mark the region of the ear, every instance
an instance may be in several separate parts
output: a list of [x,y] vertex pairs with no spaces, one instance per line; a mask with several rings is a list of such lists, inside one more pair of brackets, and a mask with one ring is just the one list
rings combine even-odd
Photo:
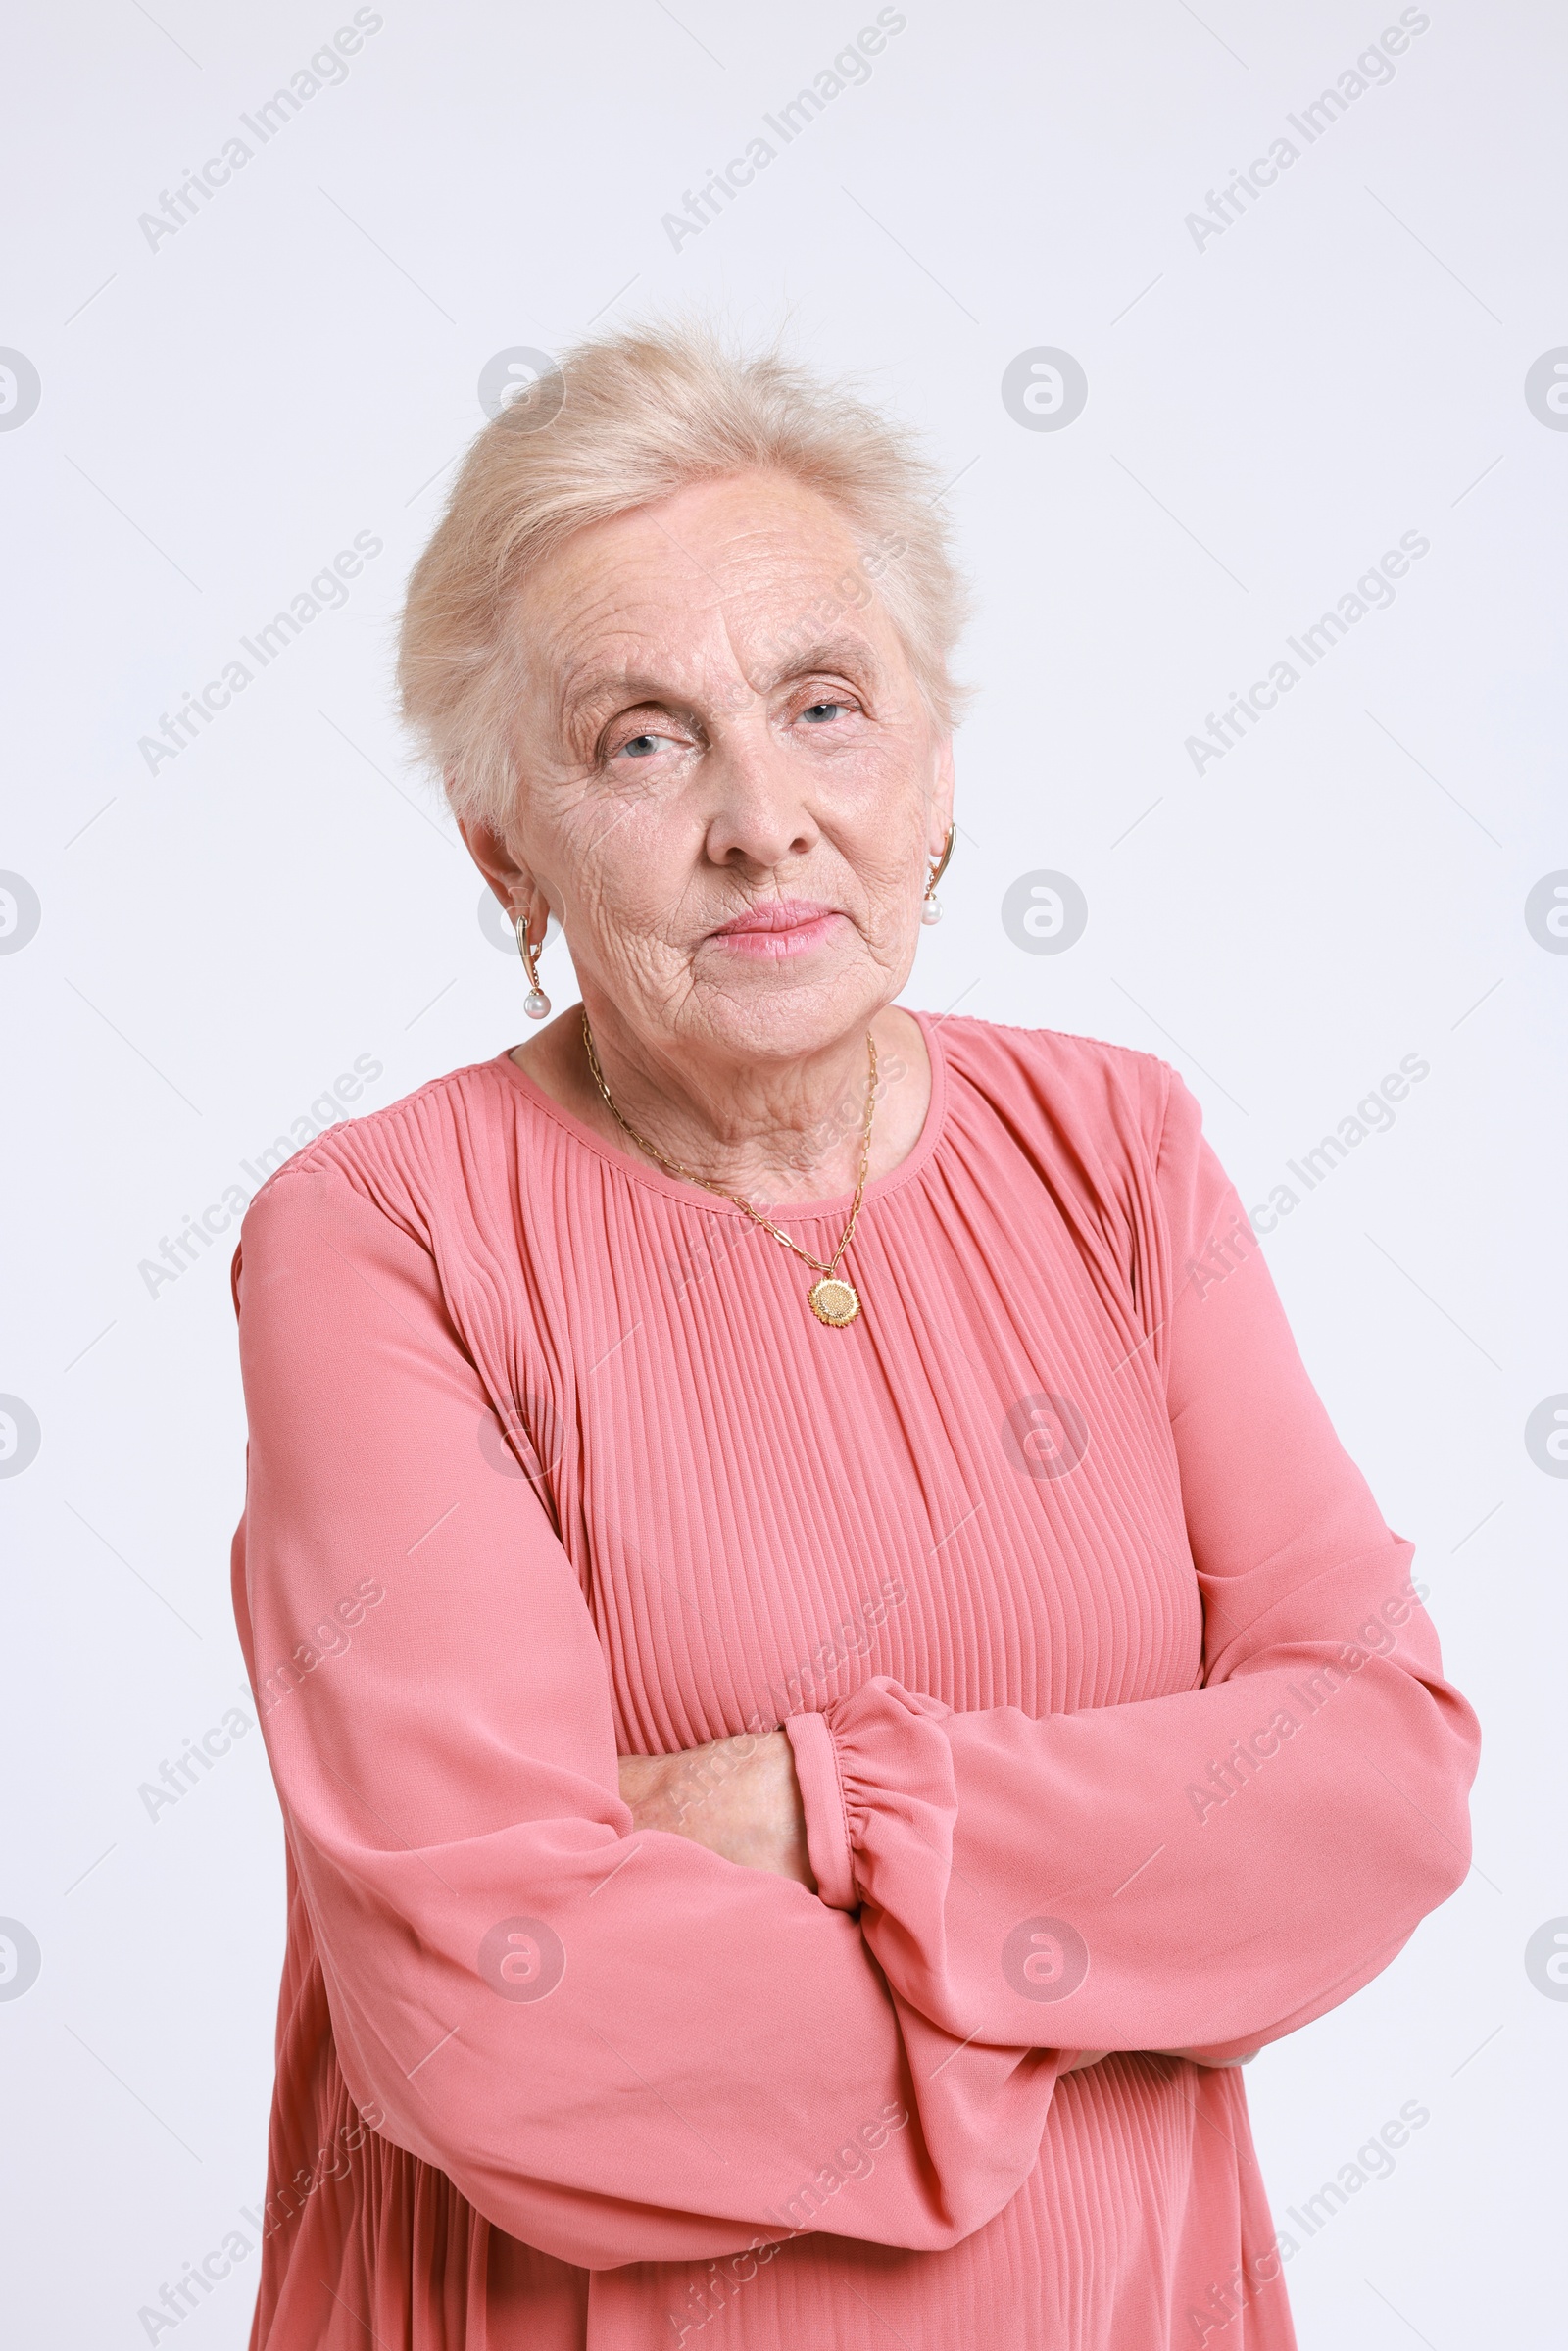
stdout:
[[936,749],[935,769],[930,807],[930,833],[928,841],[928,856],[933,862],[941,857],[946,846],[951,823],[955,790],[955,771],[953,738],[950,734],[942,737]]
[[549,913],[531,871],[517,861],[502,836],[481,819],[459,819],[459,828],[468,852],[512,923],[524,908],[528,908],[530,934],[537,928],[541,937]]

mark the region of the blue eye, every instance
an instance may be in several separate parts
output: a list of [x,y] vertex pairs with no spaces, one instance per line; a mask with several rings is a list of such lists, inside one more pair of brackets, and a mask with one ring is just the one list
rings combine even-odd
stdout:
[[623,755],[639,759],[651,756],[658,748],[662,738],[646,733],[630,739],[621,748]]
[[813,724],[826,723],[841,714],[845,706],[835,702],[821,702],[808,707],[802,711],[802,716]]

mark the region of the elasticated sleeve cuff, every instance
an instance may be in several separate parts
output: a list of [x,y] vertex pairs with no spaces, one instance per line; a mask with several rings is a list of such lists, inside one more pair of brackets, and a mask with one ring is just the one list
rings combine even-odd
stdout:
[[822,1714],[808,1711],[787,1719],[782,1726],[791,1742],[806,1820],[808,1857],[822,1902],[840,1910],[854,1910],[858,1902],[843,1793],[833,1737]]

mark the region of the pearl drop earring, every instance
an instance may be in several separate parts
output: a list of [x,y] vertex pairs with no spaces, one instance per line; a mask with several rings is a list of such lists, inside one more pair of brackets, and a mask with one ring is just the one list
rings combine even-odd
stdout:
[[550,1000],[540,987],[535,953],[528,939],[528,912],[524,910],[514,914],[514,926],[519,953],[530,986],[522,1008],[529,1019],[538,1020],[548,1016],[552,1008]]
[[937,886],[945,873],[953,853],[956,841],[956,825],[950,824],[945,845],[940,857],[933,862],[928,878],[921,908],[921,923],[931,927],[941,921],[942,909],[936,895]]

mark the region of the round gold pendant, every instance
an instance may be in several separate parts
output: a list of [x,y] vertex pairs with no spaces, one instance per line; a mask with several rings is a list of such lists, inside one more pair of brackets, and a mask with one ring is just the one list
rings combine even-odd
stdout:
[[857,1291],[848,1281],[834,1275],[819,1280],[808,1292],[808,1303],[819,1321],[831,1327],[843,1327],[853,1322],[860,1313],[860,1303]]

